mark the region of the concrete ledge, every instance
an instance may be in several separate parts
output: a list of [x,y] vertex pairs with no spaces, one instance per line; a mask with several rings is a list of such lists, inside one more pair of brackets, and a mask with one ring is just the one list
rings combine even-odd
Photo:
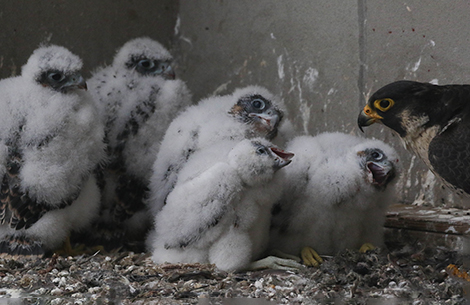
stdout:
[[470,230],[470,210],[465,210],[453,208],[445,208],[427,207],[408,205],[394,205],[388,210],[385,226],[385,243],[421,243],[433,247],[443,247],[454,250],[462,250],[465,241]]

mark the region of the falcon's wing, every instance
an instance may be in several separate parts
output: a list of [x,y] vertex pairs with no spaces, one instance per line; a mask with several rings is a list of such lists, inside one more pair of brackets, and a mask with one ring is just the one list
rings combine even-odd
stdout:
[[461,189],[470,195],[470,123],[467,116],[461,119],[456,119],[431,141],[428,152],[429,160],[432,166],[433,171],[439,175],[451,185],[456,188]]
[[0,224],[8,223],[10,227],[18,230],[31,227],[35,223],[47,212],[51,210],[65,207],[69,205],[78,197],[79,191],[68,198],[63,200],[59,205],[52,206],[45,203],[39,202],[31,198],[28,194],[22,190],[22,182],[20,177],[20,173],[23,163],[23,155],[22,150],[18,147],[16,142],[19,141],[19,135],[15,135],[17,136],[14,141],[10,141],[6,144],[2,143],[5,153],[6,158],[5,163],[5,172],[3,175],[0,188]]
[[165,248],[170,248],[185,247],[197,241],[211,228],[217,225],[224,216],[241,188],[239,179],[234,170],[224,163],[217,163],[196,177],[176,186],[172,193],[168,197],[168,202],[166,208],[159,215],[157,222],[157,226],[165,226],[164,231],[170,234],[163,238],[165,243]]

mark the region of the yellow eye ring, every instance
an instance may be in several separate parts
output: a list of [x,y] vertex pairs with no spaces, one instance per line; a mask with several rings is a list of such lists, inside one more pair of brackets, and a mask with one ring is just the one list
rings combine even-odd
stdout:
[[386,99],[382,99],[376,100],[374,102],[374,107],[380,111],[384,112],[390,109],[394,104],[395,103],[394,100],[393,100],[389,98],[384,98]]

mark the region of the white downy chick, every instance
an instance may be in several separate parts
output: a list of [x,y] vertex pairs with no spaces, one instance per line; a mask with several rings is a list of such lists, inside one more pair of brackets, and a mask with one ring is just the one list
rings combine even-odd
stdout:
[[71,232],[80,230],[88,226],[94,217],[98,214],[100,195],[93,172],[103,159],[105,154],[104,127],[91,96],[86,90],[86,84],[80,73],[83,61],[64,47],[51,45],[41,47],[34,51],[22,69],[22,75],[0,81],[0,172],[2,182],[0,196],[0,251],[17,254],[38,254],[52,251],[61,245]]
[[157,214],[164,205],[167,197],[175,185],[179,173],[191,155],[200,150],[225,140],[238,141],[247,138],[261,137],[271,140],[276,137],[284,112],[279,108],[277,99],[267,89],[257,86],[249,86],[244,88],[235,90],[232,94],[207,98],[188,108],[177,117],[170,125],[164,137],[153,168],[153,174],[151,178],[149,199],[147,203],[153,215]]
[[357,249],[366,242],[379,246],[383,244],[383,227],[387,206],[396,199],[395,177],[399,174],[398,158],[394,149],[381,141],[365,139],[341,133],[324,133],[315,137],[303,136],[295,138],[287,144],[287,149],[296,153],[296,162],[285,170],[285,182],[282,199],[274,208],[269,249],[280,250],[285,253],[296,255],[306,246],[313,248],[320,254],[333,255],[346,248]]
[[[129,234],[131,239],[144,235],[151,221],[143,203],[154,162],[163,136],[170,123],[177,113],[191,104],[192,98],[190,91],[182,80],[176,79],[171,65],[173,60],[169,51],[156,41],[146,37],[129,40],[118,51],[111,65],[97,70],[88,82],[90,90],[98,105],[105,123],[106,140],[108,144],[109,163],[103,171],[103,196],[102,227],[114,227],[116,236],[110,236],[109,244],[122,241],[122,234]],[[101,236],[102,241],[106,243],[107,237]]]
[[192,263],[190,262],[212,263],[222,270],[233,271],[243,269],[266,250],[269,234],[271,205],[280,197],[280,186],[272,183],[272,179],[277,171],[290,163],[293,154],[280,150],[264,139],[258,138],[253,140],[245,139],[235,145],[236,141],[228,141],[202,149],[190,156],[181,171],[174,189],[169,195],[167,203],[155,218],[155,230],[150,234],[147,242],[153,254],[153,259],[156,263],[173,262]]

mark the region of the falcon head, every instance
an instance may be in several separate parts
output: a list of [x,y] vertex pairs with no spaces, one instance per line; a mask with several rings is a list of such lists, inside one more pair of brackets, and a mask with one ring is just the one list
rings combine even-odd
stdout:
[[253,86],[252,86],[235,91],[233,95],[237,100],[234,106],[230,109],[229,113],[244,123],[252,125],[254,130],[257,134],[265,137],[266,139],[271,140],[277,135],[279,125],[283,117],[283,113],[273,102],[274,97],[264,88]]
[[120,50],[117,53],[114,59],[113,66],[117,67],[121,67],[123,66],[130,70],[132,70],[143,76],[157,76],[162,77],[165,79],[175,79],[175,74],[171,66],[173,58],[167,49],[165,48],[159,43],[147,37],[142,37],[131,40],[122,46]]
[[460,112],[462,105],[459,94],[456,90],[449,90],[449,86],[440,86],[427,83],[423,83],[411,81],[397,81],[383,87],[374,93],[370,98],[367,104],[358,116],[358,124],[360,129],[376,122],[382,123],[398,133],[403,138],[419,134],[429,128],[437,125],[443,128],[451,121],[455,114]]
[[366,143],[365,145],[361,144],[358,148],[357,155],[359,158],[359,164],[365,173],[366,181],[380,189],[383,189],[396,177],[398,169],[398,158],[397,158],[394,150],[390,147],[381,142],[375,140],[372,142]]
[[236,145],[229,154],[230,163],[237,169],[243,180],[248,185],[252,185],[269,181],[273,176],[275,172],[291,163],[294,154],[289,152],[284,151],[276,147],[267,140],[260,138],[256,138],[251,140],[245,139]]
[[82,60],[65,48],[59,46],[51,45],[52,46],[41,47],[34,51],[22,69],[22,77],[33,80],[43,86],[59,92],[66,93],[75,88],[82,89],[87,89],[86,83],[80,73],[80,69],[82,68]]

